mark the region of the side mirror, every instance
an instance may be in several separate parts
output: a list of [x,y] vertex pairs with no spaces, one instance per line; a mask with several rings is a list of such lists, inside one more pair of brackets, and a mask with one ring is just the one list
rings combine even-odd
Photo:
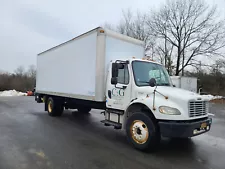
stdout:
[[111,84],[115,85],[119,82],[118,81],[117,77],[112,77],[111,80]]
[[116,63],[112,63],[112,77],[118,77],[118,64]]
[[173,85],[173,87],[176,87],[176,85]]
[[151,78],[149,81],[149,86],[151,87],[155,87],[156,86],[156,82],[155,78]]
[[112,77],[118,77],[118,71],[119,69],[123,69],[124,68],[124,64],[118,63],[112,63]]

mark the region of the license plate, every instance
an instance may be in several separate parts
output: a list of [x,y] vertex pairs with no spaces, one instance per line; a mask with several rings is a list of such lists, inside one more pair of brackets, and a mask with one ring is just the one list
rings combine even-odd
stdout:
[[207,127],[207,123],[205,122],[201,124],[201,128],[206,128]]

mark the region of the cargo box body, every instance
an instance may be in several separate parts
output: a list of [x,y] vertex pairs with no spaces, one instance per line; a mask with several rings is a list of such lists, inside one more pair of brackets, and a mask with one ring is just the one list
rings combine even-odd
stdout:
[[122,59],[129,59],[133,57],[140,58],[144,57],[144,46],[143,42],[99,27],[92,30],[73,39],[48,50],[37,55],[37,68],[36,91],[37,93],[44,94],[88,100],[103,102],[105,101],[105,94],[107,67],[111,60]]

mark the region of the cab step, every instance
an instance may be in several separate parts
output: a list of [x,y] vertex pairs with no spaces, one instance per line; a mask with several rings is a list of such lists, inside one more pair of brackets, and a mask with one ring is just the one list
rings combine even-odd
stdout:
[[117,123],[109,120],[102,120],[101,122],[105,124],[105,126],[114,126],[115,129],[121,129],[122,128],[122,124],[121,123]]

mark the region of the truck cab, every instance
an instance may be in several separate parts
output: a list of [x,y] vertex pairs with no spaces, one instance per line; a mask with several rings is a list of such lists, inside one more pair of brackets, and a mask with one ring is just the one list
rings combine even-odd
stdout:
[[176,138],[178,137],[187,138],[199,135],[210,130],[212,119],[208,117],[209,109],[209,101],[205,99],[196,93],[182,89],[173,87],[173,85],[169,75],[164,66],[158,63],[149,60],[132,58],[128,60],[118,60],[110,62],[107,74],[106,93],[106,110],[104,123],[118,127],[119,126],[126,130],[129,140],[136,148],[141,149],[152,148],[159,143],[160,136]]

